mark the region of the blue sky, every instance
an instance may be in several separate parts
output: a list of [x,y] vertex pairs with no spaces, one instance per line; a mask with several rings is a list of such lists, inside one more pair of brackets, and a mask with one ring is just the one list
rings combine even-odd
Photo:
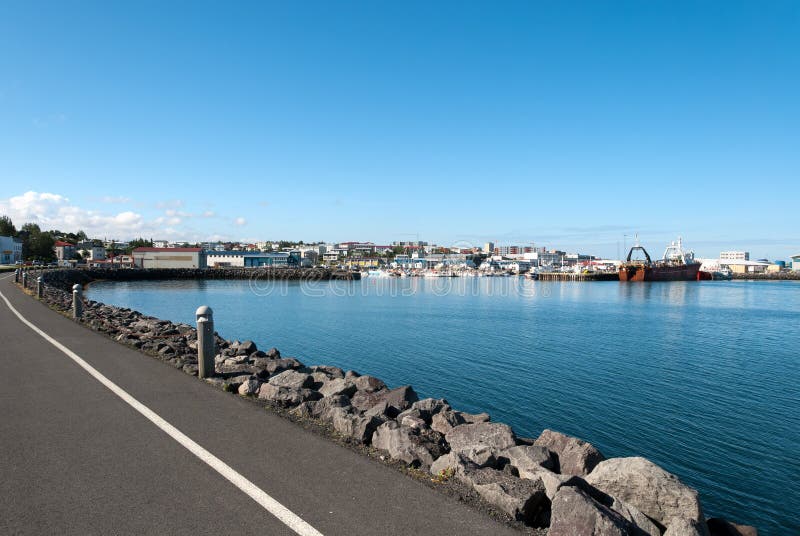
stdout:
[[800,179],[800,3],[791,1],[643,2],[287,2],[277,3],[127,2],[3,2],[0,6],[0,212],[53,227],[115,237],[346,240],[385,242],[417,238],[440,243],[533,243],[614,257],[634,232],[654,251],[679,235],[702,256],[714,256],[722,249],[749,249],[757,257],[783,258],[800,252],[797,213]]

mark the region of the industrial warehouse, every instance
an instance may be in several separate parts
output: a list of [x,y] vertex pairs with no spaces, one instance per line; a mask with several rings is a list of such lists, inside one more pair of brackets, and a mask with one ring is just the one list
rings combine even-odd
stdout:
[[249,267],[297,267],[301,265],[300,252],[272,252],[268,253],[248,251],[207,251],[202,248],[193,247],[185,248],[170,248],[140,247],[132,250],[133,265],[138,268],[184,268]]

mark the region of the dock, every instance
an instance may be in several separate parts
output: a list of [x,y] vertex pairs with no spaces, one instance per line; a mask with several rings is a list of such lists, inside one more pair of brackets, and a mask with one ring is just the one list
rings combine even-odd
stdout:
[[619,281],[619,277],[617,272],[589,272],[585,273],[563,272],[540,272],[538,275],[538,280],[543,281]]

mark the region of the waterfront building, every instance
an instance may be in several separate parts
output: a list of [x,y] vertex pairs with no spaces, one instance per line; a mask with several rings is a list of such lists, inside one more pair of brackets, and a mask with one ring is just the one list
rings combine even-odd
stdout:
[[546,251],[545,248],[535,248],[532,252],[523,254],[523,259],[530,261],[532,266],[541,267],[562,266],[565,262],[565,258],[567,254],[563,251],[555,250]]
[[724,251],[720,253],[720,260],[741,261],[749,261],[749,252],[743,251]]
[[517,255],[534,252],[534,246],[510,245],[505,246],[495,246],[492,252],[496,255],[506,256]]
[[60,261],[69,260],[73,258],[76,252],[76,248],[74,244],[68,242],[60,241],[60,240],[55,242],[54,247],[55,254],[59,262]]
[[140,247],[133,250],[132,254],[134,265],[139,268],[206,268],[206,257],[203,252],[202,248],[168,248]]
[[6,237],[0,236],[0,264],[14,264],[22,260],[22,240],[12,237]]
[[800,254],[789,257],[793,260],[792,261],[791,266],[793,271],[800,271]]
[[488,242],[484,244],[484,250],[483,248],[484,253],[488,254],[490,255],[494,253],[495,246],[493,242]]
[[301,265],[301,254],[299,251],[285,252],[271,252],[267,253],[258,251],[235,251],[215,252],[205,252],[205,265],[212,268],[231,267],[258,268],[256,267],[296,267]]
[[763,273],[768,271],[771,264],[769,261],[755,261],[736,259],[738,260],[720,259],[719,262],[720,266],[729,268],[734,273],[738,273],[742,274],[747,273]]
[[104,260],[106,257],[106,249],[102,246],[97,246],[90,242],[89,243],[79,244],[77,247],[77,251],[81,256],[83,260],[94,261]]

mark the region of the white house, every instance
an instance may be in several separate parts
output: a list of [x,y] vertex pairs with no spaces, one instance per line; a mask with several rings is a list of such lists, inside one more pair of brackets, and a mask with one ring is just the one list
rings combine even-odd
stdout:
[[800,254],[792,256],[791,255],[792,262],[791,266],[793,271],[800,271]]

